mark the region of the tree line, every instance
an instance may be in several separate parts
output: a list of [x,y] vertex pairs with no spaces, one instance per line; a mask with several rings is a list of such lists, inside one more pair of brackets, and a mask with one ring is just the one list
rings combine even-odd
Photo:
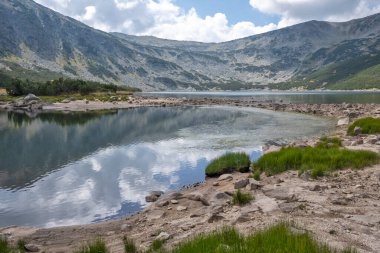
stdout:
[[52,96],[74,94],[78,93],[82,95],[87,95],[94,92],[110,92],[114,93],[118,91],[131,91],[129,92],[142,91],[139,89],[127,86],[117,86],[119,85],[101,83],[93,81],[87,81],[76,79],[65,79],[61,77],[61,78],[54,80],[43,82],[35,82],[28,80],[13,79],[6,87],[7,95],[14,96],[19,96],[26,95],[31,93],[40,96]]

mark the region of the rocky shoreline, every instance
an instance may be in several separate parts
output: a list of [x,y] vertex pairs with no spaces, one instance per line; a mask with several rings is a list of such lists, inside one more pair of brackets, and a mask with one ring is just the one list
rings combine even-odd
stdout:
[[[380,252],[380,164],[360,171],[346,170],[340,171],[333,177],[324,177],[314,180],[306,176],[299,177],[296,171],[292,171],[269,177],[262,176],[260,183],[254,180],[246,173],[238,173],[223,175],[219,178],[208,178],[204,183],[175,192],[165,193],[153,192],[154,202],[143,211],[120,220],[110,221],[93,224],[43,229],[15,227],[0,228],[0,235],[5,236],[12,242],[22,239],[42,252],[72,252],[85,242],[100,237],[104,239],[111,252],[123,252],[122,237],[126,235],[134,240],[143,249],[147,249],[155,238],[165,240],[167,246],[174,245],[194,235],[214,230],[226,226],[234,226],[243,233],[249,233],[268,226],[279,221],[291,221],[303,229],[310,231],[317,239],[334,247],[341,248],[350,245],[362,252]],[[358,117],[370,116],[380,117],[380,105],[368,104],[294,104],[216,99],[204,99],[197,100],[169,98],[152,98],[132,97],[129,101],[112,103],[76,101],[41,106],[43,110],[87,110],[123,108],[131,108],[141,106],[174,106],[213,105],[253,107],[278,111],[296,112],[338,118],[338,122],[335,134],[341,138],[345,147],[352,149],[365,149],[380,153],[380,135],[361,135],[353,137],[344,135],[348,124]],[[231,204],[231,193],[237,188],[243,188],[251,192],[256,199],[249,204],[241,207]],[[317,139],[308,139],[285,145],[300,146],[313,146]],[[274,143],[265,147],[265,153],[277,150],[286,144]]]
[[94,110],[117,109],[124,109],[140,107],[160,107],[183,106],[229,106],[252,107],[277,111],[293,112],[338,118],[344,117],[353,118],[368,116],[380,116],[380,104],[351,104],[347,103],[337,104],[311,104],[289,103],[268,101],[244,100],[234,99],[204,98],[190,99],[184,98],[160,97],[130,96],[127,101],[121,101],[117,100],[108,102],[103,102],[95,99],[94,101],[85,100],[75,100],[65,99],[60,102],[50,103],[44,102],[31,94],[22,99],[10,102],[0,102],[0,110],[36,113],[44,111],[83,111]]

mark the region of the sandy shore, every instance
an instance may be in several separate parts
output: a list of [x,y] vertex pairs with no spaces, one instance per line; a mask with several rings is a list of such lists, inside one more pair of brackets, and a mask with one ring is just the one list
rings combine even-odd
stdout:
[[[309,231],[318,239],[332,246],[340,248],[348,245],[356,247],[361,252],[380,252],[380,164],[373,167],[358,171],[347,170],[338,172],[337,177],[323,177],[316,180],[305,177],[298,177],[297,172],[288,172],[270,177],[263,176],[259,184],[248,178],[249,174],[237,173],[220,178],[207,179],[205,183],[195,187],[165,194],[143,211],[123,219],[93,224],[43,229],[15,227],[0,228],[0,234],[7,237],[12,242],[22,239],[37,246],[41,252],[71,252],[87,241],[100,237],[104,239],[112,252],[123,252],[122,239],[124,235],[134,239],[141,248],[145,249],[157,238],[167,239],[167,246],[173,245],[196,234],[214,230],[226,225],[234,225],[243,233],[252,232],[281,220],[293,221],[300,227]],[[278,111],[287,111],[327,116],[340,119],[335,134],[342,138],[344,146],[351,149],[364,149],[380,152],[380,136],[362,136],[354,137],[344,136],[347,125],[358,117],[369,116],[380,116],[380,105],[344,104],[331,105],[266,103],[251,101],[209,99],[194,100],[170,98],[152,98],[132,97],[129,101],[109,103],[77,101],[44,105],[43,110],[67,110],[71,111],[104,109],[127,108],[142,106],[226,105],[263,108]],[[248,179],[249,183],[246,187],[255,196],[255,200],[249,205],[241,207],[232,205],[230,193],[234,191],[234,183]],[[310,139],[291,144],[293,145],[314,145],[317,139]],[[277,146],[264,147],[268,152],[281,148]]]

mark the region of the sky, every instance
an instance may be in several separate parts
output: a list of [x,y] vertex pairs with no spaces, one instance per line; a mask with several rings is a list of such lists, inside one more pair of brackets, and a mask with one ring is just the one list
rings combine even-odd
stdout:
[[310,20],[315,20],[340,22],[363,17],[380,12],[380,0],[35,0],[39,3],[54,10],[78,20],[94,28],[108,32],[120,32],[133,35],[149,35],[168,39],[207,42],[221,42],[249,36],[285,27]]

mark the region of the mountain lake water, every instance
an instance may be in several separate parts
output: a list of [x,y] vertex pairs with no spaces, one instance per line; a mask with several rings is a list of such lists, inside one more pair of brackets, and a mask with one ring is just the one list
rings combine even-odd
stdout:
[[204,169],[211,160],[227,152],[241,151],[247,152],[254,161],[261,155],[261,148],[264,143],[271,140],[292,140],[303,137],[321,135],[333,128],[336,121],[324,118],[292,113],[276,112],[261,109],[226,107],[202,107],[140,108],[125,110],[120,110],[67,113],[59,112],[45,112],[32,117],[12,112],[0,112],[0,227],[13,225],[47,227],[77,224],[84,224],[117,218],[139,211],[146,206],[145,197],[152,190],[170,191],[179,189],[184,186],[204,181],[205,177]]
[[239,99],[240,100],[252,100],[264,102],[279,102],[300,104],[301,103],[329,104],[338,103],[373,103],[380,104],[380,91],[267,91],[263,91],[196,91],[198,92],[185,91],[149,92],[139,93],[143,96],[153,96],[172,97],[197,99],[208,98]]

